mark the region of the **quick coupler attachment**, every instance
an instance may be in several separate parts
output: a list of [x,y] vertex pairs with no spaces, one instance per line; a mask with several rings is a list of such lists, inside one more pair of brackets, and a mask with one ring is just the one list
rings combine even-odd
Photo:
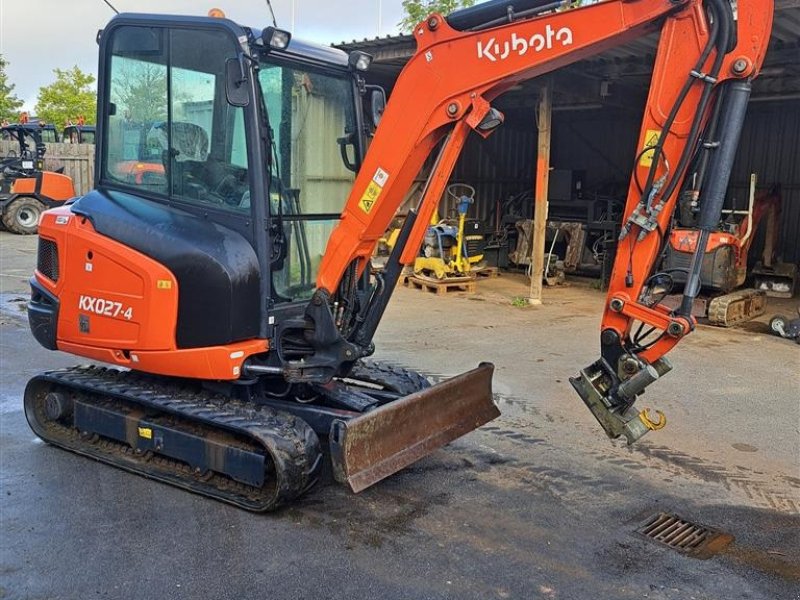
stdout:
[[662,411],[657,411],[658,420],[654,421],[648,414],[647,409],[638,412],[633,406],[637,397],[652,383],[671,370],[672,366],[667,359],[663,357],[651,365],[642,365],[641,369],[622,381],[602,359],[580,371],[578,376],[570,378],[570,382],[610,438],[615,439],[623,435],[630,445],[650,431],[663,428],[666,424],[666,419]]

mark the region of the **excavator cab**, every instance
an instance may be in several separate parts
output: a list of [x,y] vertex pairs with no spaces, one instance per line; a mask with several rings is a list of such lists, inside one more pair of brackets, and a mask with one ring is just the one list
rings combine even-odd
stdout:
[[[310,298],[328,235],[338,220],[362,152],[358,82],[343,53],[282,39],[283,47],[271,47],[261,31],[246,30],[225,19],[150,16],[115,18],[102,34],[100,108],[96,190],[76,201],[69,211],[89,219],[96,232],[159,261],[175,275],[178,289],[177,334],[179,348],[231,344],[247,339],[273,337],[273,326]],[[152,238],[154,229],[162,233],[158,242]],[[75,341],[88,339],[77,331]],[[143,338],[137,341],[147,346],[153,343]]]
[[[224,19],[180,19],[191,28],[156,19],[151,23],[139,18],[134,23],[116,19],[104,33],[106,84],[101,102],[107,106],[99,131],[101,166],[97,182],[105,203],[118,192],[134,196],[159,211],[176,209],[237,233],[251,248],[251,259],[262,282],[254,294],[263,294],[265,302],[254,301],[266,323],[268,309],[309,300],[329,233],[337,223],[362,154],[360,99],[357,78],[344,53],[312,46],[277,36],[284,48],[270,46],[270,32],[247,31],[244,42],[240,41],[241,28]],[[141,176],[131,177],[131,160],[160,165]],[[256,332],[267,338],[266,325]],[[146,231],[150,224],[146,218],[140,225]],[[80,200],[78,209],[92,201]]]
[[62,143],[73,144],[95,144],[95,126],[91,125],[77,124],[70,124],[65,127],[62,132]]

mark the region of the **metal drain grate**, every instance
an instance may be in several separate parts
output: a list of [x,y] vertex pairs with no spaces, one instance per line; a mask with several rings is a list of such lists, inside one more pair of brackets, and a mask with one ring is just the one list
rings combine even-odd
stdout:
[[658,513],[647,520],[637,531],[646,537],[654,540],[682,553],[698,558],[707,558],[719,552],[729,545],[735,539],[732,535],[721,532],[690,522],[676,515],[665,513]]

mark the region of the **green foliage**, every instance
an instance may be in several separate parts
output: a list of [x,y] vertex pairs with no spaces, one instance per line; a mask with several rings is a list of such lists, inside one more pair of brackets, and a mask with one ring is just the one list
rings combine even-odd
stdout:
[[95,120],[96,108],[96,93],[92,85],[95,81],[95,77],[82,71],[75,66],[68,70],[54,69],[56,80],[49,85],[40,88],[35,111],[38,118],[59,128],[65,126],[69,120],[74,122],[83,115],[87,124],[93,124]]
[[18,118],[19,110],[23,103],[13,92],[15,85],[9,83],[5,69],[9,63],[0,54],[0,121],[7,120],[15,122]]
[[476,0],[403,0],[402,5],[405,12],[405,16],[398,24],[402,31],[407,32],[411,31],[414,27],[432,13],[436,12],[446,15],[459,8],[468,7],[474,5]]
[[528,306],[528,302],[526,298],[522,296],[517,296],[513,298],[511,302],[512,306],[520,308]]

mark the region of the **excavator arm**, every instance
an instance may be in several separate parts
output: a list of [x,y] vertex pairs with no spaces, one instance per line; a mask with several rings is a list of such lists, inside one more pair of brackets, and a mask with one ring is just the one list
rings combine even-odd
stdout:
[[[491,103],[510,87],[660,29],[661,33],[622,225],[622,231],[601,326],[601,358],[572,379],[573,385],[610,437],[625,436],[630,443],[663,424],[632,408],[638,394],[671,368],[664,355],[695,327],[689,308],[700,287],[699,273],[707,236],[719,220],[753,78],[762,66],[770,35],[773,11],[772,0],[608,0],[581,8],[553,11],[554,2],[531,0],[521,2],[494,1],[444,17],[434,13],[413,30],[418,49],[400,75],[351,192],[338,227],[332,233],[318,275],[317,290],[306,314],[329,342],[335,338],[347,357],[369,355],[373,336],[403,265],[412,264],[428,223],[470,131],[486,137],[502,124],[503,116]],[[659,305],[658,288],[671,274],[654,272],[680,194],[693,193],[700,204],[700,242],[687,275],[684,302],[676,312]],[[424,162],[434,151],[438,152],[418,207],[409,215],[385,271],[369,294],[358,296],[354,282],[364,271],[375,245],[391,221]],[[321,376],[313,357],[292,372],[297,382]],[[699,165],[690,179],[686,173]],[[327,347],[320,338],[317,348]]]

